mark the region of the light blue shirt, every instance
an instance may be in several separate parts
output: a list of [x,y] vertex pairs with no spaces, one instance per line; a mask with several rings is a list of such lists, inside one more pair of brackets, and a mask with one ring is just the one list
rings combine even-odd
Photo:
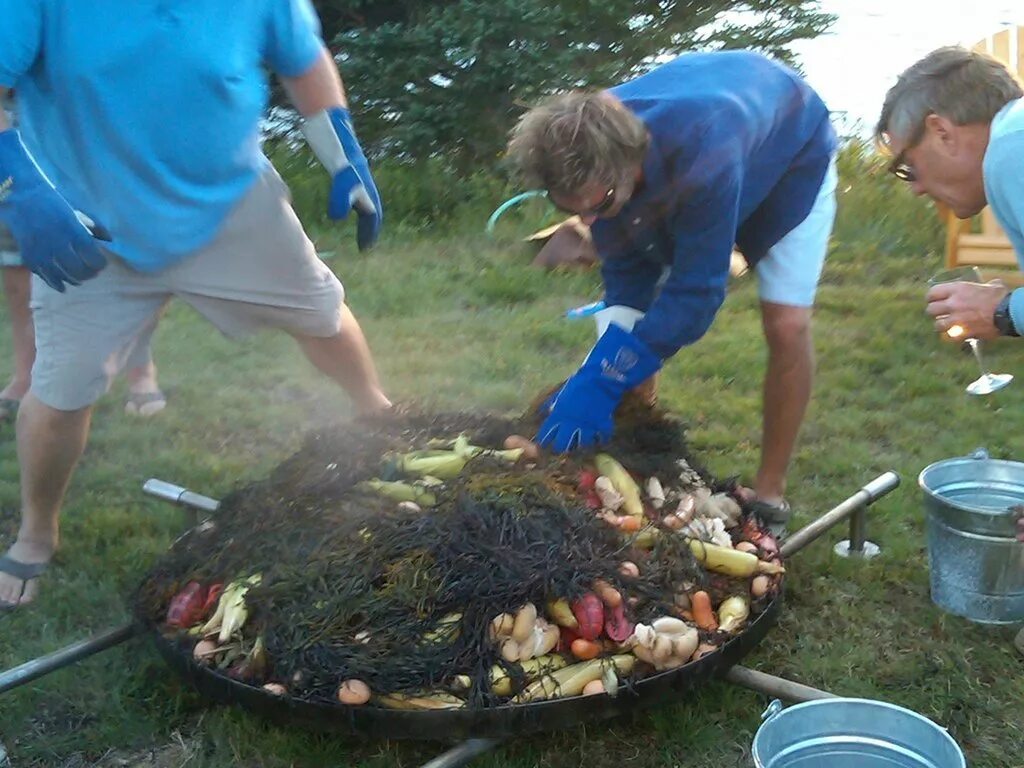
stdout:
[[[984,184],[987,200],[996,218],[1013,245],[1019,265],[1024,270],[1024,100],[1018,99],[1006,105],[996,116],[991,125],[989,142],[983,161]],[[1015,328],[1024,336],[1024,289],[1016,289],[1011,295],[1010,312]]]
[[133,268],[150,272],[163,269],[212,240],[226,216],[269,163],[260,150],[260,124],[270,96],[265,66],[284,76],[297,76],[310,69],[323,48],[317,16],[308,0],[19,0],[0,0],[0,85],[16,88],[22,139],[44,171],[70,204],[104,225],[114,236],[109,248]]

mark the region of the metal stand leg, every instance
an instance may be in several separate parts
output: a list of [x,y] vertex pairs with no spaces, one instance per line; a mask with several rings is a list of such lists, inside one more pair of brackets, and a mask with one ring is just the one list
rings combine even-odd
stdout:
[[424,764],[421,768],[460,768],[473,760],[477,757],[499,746],[501,742],[497,740],[476,738],[466,740]]
[[834,694],[782,678],[740,666],[734,666],[725,674],[724,679],[735,684],[772,697],[798,703],[829,698],[837,698]]
[[[111,629],[90,639],[72,644],[50,654],[31,660],[11,669],[0,672],[0,694],[127,641],[138,633],[139,629],[133,622]],[[193,512],[196,518],[200,512],[212,513],[219,507],[219,501],[164,481],[150,478],[142,487],[146,493],[185,507]]]
[[833,552],[842,557],[861,557],[869,559],[881,554],[881,548],[876,544],[866,539],[866,525],[867,515],[866,508],[862,507],[852,514],[850,520],[850,530],[849,539],[840,541],[833,548]]
[[132,622],[105,632],[90,639],[73,644],[47,655],[34,659],[4,672],[0,673],[0,694],[25,684],[45,675],[124,642],[137,634],[138,629]]
[[[873,548],[873,554],[865,556],[869,557],[880,553],[878,546],[865,540],[864,535],[866,516],[865,508],[897,487],[901,481],[899,475],[892,471],[888,471],[874,479],[853,495],[788,538],[781,547],[781,552],[784,558],[794,554],[818,538],[831,528],[846,519],[851,517],[851,529],[850,540],[840,543],[846,545],[847,550],[859,555]],[[861,549],[853,549],[850,545],[851,541],[856,543]]]
[[189,528],[195,527],[200,521],[200,513],[209,514],[215,512],[219,506],[219,501],[191,491],[183,487],[164,481],[152,477],[143,484],[143,492],[169,502],[185,507],[187,512]]

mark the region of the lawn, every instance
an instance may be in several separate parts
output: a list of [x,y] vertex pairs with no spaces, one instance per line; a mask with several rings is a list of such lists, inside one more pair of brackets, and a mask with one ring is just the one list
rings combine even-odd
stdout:
[[[840,216],[815,315],[819,376],[789,488],[799,525],[822,513],[886,469],[902,474],[903,485],[870,510],[869,534],[885,555],[866,563],[837,559],[830,552],[839,530],[793,559],[784,616],[747,665],[846,695],[886,699],[921,712],[949,728],[976,768],[1024,766],[1024,660],[1015,654],[1008,635],[941,614],[930,602],[918,471],[931,462],[985,447],[996,457],[1021,457],[1024,428],[1024,358],[1011,342],[987,345],[991,365],[1019,376],[1019,382],[989,399],[969,399],[961,390],[976,372],[970,357],[937,339],[922,311],[926,278],[941,264],[941,235],[930,209],[885,179],[866,175],[873,163],[854,152],[846,155]],[[96,408],[91,444],[73,482],[65,508],[62,550],[44,584],[45,594],[33,608],[0,617],[0,668],[6,668],[126,620],[126,598],[142,574],[186,524],[183,512],[141,494],[145,478],[163,478],[216,497],[260,476],[295,449],[307,429],[347,417],[345,398],[311,371],[289,339],[268,334],[239,345],[226,342],[187,307],[175,305],[160,327],[154,350],[171,403],[165,414],[144,423],[123,415],[121,385]],[[600,295],[594,274],[547,275],[528,268],[529,255],[513,240],[489,241],[463,223],[418,230],[394,226],[373,255],[356,255],[349,228],[323,232],[317,240],[346,284],[352,306],[362,320],[391,396],[440,408],[516,413],[542,388],[572,371],[590,343],[591,326],[561,319],[564,309]],[[206,706],[167,670],[146,641],[135,641],[0,697],[0,736],[16,768],[35,766],[417,766],[439,752],[440,745],[357,741],[281,730],[234,709]],[[691,698],[626,720],[508,744],[475,766],[625,768],[746,766],[765,697],[716,682]],[[693,446],[717,475],[752,474],[758,455],[760,383],[764,361],[754,280],[738,280],[710,334],[668,363],[661,403],[688,421]],[[18,521],[18,480],[12,429],[0,432],[0,542],[13,537]],[[9,338],[0,336],[0,377],[9,374]]]

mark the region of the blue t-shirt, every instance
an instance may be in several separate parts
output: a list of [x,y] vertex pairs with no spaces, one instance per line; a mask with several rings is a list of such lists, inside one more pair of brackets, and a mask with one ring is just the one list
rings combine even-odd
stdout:
[[269,89],[264,65],[284,76],[297,76],[308,70],[322,51],[319,22],[309,0],[126,0],[0,0],[0,85],[17,88],[21,136],[43,170],[71,205],[102,223],[114,236],[109,248],[135,269],[156,272],[211,241],[229,212],[268,164],[259,147],[260,122],[268,103]]
[[[1020,267],[1024,270],[1024,99],[1017,99],[1004,106],[991,123],[989,143],[984,156],[983,165],[984,186],[988,202],[996,218],[1013,245]],[[1018,289],[1013,292],[1010,304],[1010,311],[1015,328],[1024,334],[1024,290]]]
[[[757,53],[737,51],[686,54],[610,91],[644,122],[651,136],[640,188],[617,216],[596,221],[591,229],[600,258],[608,305],[622,304],[648,312],[632,332],[664,359],[703,336],[725,298],[731,252],[735,243],[752,265],[810,213],[837,143],[826,105],[794,71]],[[670,271],[659,293],[657,285],[666,266]]]

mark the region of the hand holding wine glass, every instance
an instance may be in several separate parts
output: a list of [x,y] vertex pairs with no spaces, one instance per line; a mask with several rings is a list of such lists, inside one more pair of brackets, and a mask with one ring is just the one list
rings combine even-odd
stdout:
[[926,312],[935,318],[936,329],[951,339],[963,339],[970,347],[981,371],[981,376],[965,388],[968,393],[974,395],[990,394],[1008,385],[1013,379],[1012,374],[994,374],[988,371],[981,354],[980,338],[996,338],[999,334],[992,321],[995,308],[1006,293],[1006,288],[999,282],[984,283],[977,267],[964,267],[940,272],[928,280],[931,287],[927,295],[928,305]]

